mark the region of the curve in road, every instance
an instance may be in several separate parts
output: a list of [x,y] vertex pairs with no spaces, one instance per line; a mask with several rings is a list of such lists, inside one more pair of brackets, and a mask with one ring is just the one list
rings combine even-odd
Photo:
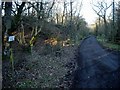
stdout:
[[120,79],[120,75],[119,62],[118,55],[113,54],[113,52],[109,52],[101,47],[94,36],[89,36],[83,41],[79,48],[77,62],[78,60],[78,67],[76,71],[75,70],[75,75],[73,83],[72,88],[117,88],[119,87]]

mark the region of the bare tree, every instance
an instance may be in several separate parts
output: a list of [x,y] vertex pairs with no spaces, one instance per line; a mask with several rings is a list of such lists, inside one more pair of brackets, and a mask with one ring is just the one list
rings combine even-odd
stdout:
[[100,19],[101,17],[104,21],[105,29],[104,28],[105,32],[105,36],[107,37],[107,31],[108,33],[107,28],[107,21],[106,17],[107,11],[110,7],[112,4],[108,5],[105,1],[100,1],[102,2],[97,2],[97,5],[95,5],[93,4],[94,7],[92,7],[95,12],[99,17],[99,25],[100,23]]
[[[50,13],[51,12],[53,7],[55,3],[55,0],[53,0],[52,5],[49,7],[48,12],[47,19],[49,17]],[[53,13],[51,13],[51,14],[52,14]]]

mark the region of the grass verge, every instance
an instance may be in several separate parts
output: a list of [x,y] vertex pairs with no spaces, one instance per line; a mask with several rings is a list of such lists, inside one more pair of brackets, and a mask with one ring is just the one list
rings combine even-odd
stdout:
[[99,41],[101,45],[102,43],[103,47],[113,50],[118,51],[120,51],[120,45],[116,44],[117,43],[108,42],[104,39],[99,37],[98,39],[97,37],[98,43]]

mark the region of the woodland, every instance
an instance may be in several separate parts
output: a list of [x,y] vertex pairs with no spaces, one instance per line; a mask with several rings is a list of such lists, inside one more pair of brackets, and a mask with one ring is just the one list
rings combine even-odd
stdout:
[[[73,73],[77,66],[76,65],[75,56],[77,49],[81,43],[83,39],[91,35],[94,35],[103,47],[108,48],[112,50],[120,51],[120,2],[116,2],[113,0],[110,5],[104,0],[99,1],[96,3],[91,3],[91,7],[98,17],[91,28],[88,25],[88,24],[82,16],[81,11],[83,7],[83,1],[85,0],[80,0],[76,6],[76,0],[38,0],[26,2],[21,1],[17,0],[13,0],[15,1],[9,2],[1,1],[1,7],[0,12],[1,10],[2,26],[1,24],[2,30],[2,66],[3,82],[2,87],[5,88],[15,87],[16,88],[31,88],[48,87],[52,88],[57,87],[69,88],[71,86],[73,77]],[[109,16],[107,16],[107,9],[112,8],[111,12]]]

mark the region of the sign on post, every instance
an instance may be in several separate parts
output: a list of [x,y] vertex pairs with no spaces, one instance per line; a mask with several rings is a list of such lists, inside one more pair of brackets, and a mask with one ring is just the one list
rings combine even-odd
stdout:
[[15,36],[9,36],[8,39],[9,42],[14,41],[15,41]]

